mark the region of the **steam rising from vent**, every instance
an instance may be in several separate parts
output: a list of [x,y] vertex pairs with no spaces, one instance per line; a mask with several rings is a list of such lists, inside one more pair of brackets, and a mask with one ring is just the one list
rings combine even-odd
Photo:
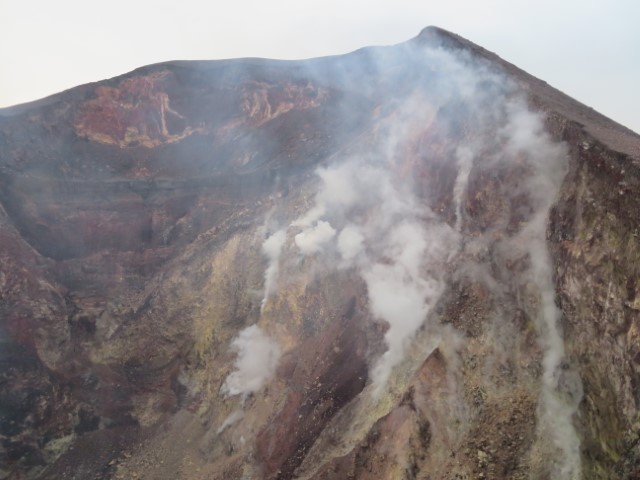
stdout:
[[511,101],[508,105],[511,120],[503,132],[508,138],[505,150],[515,156],[525,153],[529,158],[535,170],[523,187],[534,210],[533,217],[508,246],[521,255],[529,254],[529,271],[527,277],[530,283],[524,286],[530,296],[537,299],[534,305],[526,305],[535,321],[540,343],[544,353],[543,360],[542,390],[539,407],[539,435],[543,438],[549,438],[562,455],[557,460],[558,478],[575,480],[581,478],[580,443],[572,422],[572,416],[577,410],[583,394],[582,385],[579,376],[565,365],[564,343],[559,325],[561,314],[555,303],[555,292],[551,259],[546,244],[546,227],[548,214],[566,173],[566,153],[563,145],[553,143],[544,130],[541,119],[526,110],[523,104]]
[[243,418],[244,414],[241,410],[238,410],[233,412],[227,417],[216,431],[216,434],[220,434],[224,432],[228,428],[232,426]]
[[[366,284],[371,311],[376,319],[389,325],[384,339],[388,349],[372,369],[371,377],[378,393],[387,381],[392,369],[403,359],[410,340],[423,323],[444,288],[444,262],[458,246],[457,234],[447,224],[437,221],[433,212],[423,206],[419,208],[416,200],[405,179],[397,178],[395,166],[387,159],[373,155],[361,158],[353,157],[340,164],[318,169],[321,184],[314,207],[291,225],[303,227],[295,237],[297,247],[303,255],[315,254],[322,248],[340,254],[340,268],[357,268]],[[341,229],[336,239],[333,225]]]
[[295,236],[295,242],[297,246],[303,254],[308,255],[320,252],[323,248],[323,245],[330,241],[334,237],[336,232],[328,222],[322,221],[318,221],[314,226],[306,229]]
[[343,259],[347,262],[353,261],[358,254],[363,251],[364,245],[364,237],[358,228],[353,225],[349,225],[343,228],[338,238],[337,244],[338,250]]
[[275,283],[277,279],[279,267],[279,261],[283,246],[286,240],[286,230],[279,230],[266,239],[262,246],[262,251],[269,261],[269,264],[265,272],[264,296],[262,301],[261,308],[263,308],[269,296],[275,292]]
[[[313,206],[292,222],[288,231],[279,231],[267,240],[262,249],[270,262],[265,275],[265,298],[274,293],[279,261],[288,234],[299,255],[316,257],[326,268],[354,269],[366,284],[369,308],[374,319],[387,325],[384,337],[386,351],[374,361],[369,371],[375,397],[385,388],[394,368],[399,365],[420,328],[427,323],[431,332],[439,327],[432,312],[455,271],[462,276],[467,266],[458,263],[459,254],[467,242],[494,250],[495,258],[477,260],[478,264],[468,268],[486,271],[487,287],[497,296],[512,294],[534,321],[543,353],[543,371],[538,409],[538,439],[532,450],[548,460],[547,464],[564,479],[579,479],[581,474],[579,440],[571,420],[583,395],[579,376],[562,367],[565,363],[564,345],[559,325],[560,311],[556,308],[552,266],[546,244],[547,216],[566,172],[566,151],[547,136],[540,116],[531,112],[516,87],[497,73],[465,56],[438,49],[413,50],[407,45],[409,60],[425,67],[427,87],[404,93],[403,102],[378,122],[370,142],[350,147],[349,153],[316,170],[319,183]],[[432,161],[407,150],[416,131],[423,131],[445,110],[441,135],[456,135],[457,147],[448,152],[449,161],[455,166],[456,176],[447,187],[454,217],[430,209],[427,202],[417,198],[411,176],[405,174],[419,162]],[[465,206],[468,199],[469,181],[477,167],[484,171],[506,167],[521,174],[521,181],[504,184],[506,202],[523,197],[513,220],[506,212],[508,207],[496,214],[498,224],[476,230],[472,239],[465,236]],[[257,391],[276,366],[264,359],[277,357],[280,351],[265,339],[259,340],[263,354],[248,345],[261,336],[243,332],[234,344],[239,353],[236,371],[223,386],[228,395]],[[496,274],[492,269],[507,257],[528,266],[517,276]],[[372,56],[370,68],[386,69],[396,59]]]
[[260,390],[264,385],[274,374],[281,355],[281,350],[277,343],[264,333],[256,324],[242,330],[232,342],[230,347],[238,354],[235,363],[235,371],[228,376],[220,389],[223,394],[229,396],[241,395],[245,397]]
[[467,184],[473,161],[474,154],[472,149],[466,146],[460,146],[456,151],[456,157],[458,165],[458,173],[453,192],[456,211],[456,231],[460,231],[462,224],[462,206],[463,198]]

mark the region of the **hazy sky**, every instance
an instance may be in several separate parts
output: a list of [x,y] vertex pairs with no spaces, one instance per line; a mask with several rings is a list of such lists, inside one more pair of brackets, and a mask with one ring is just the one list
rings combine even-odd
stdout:
[[362,1],[358,0],[229,0],[223,1],[170,0],[117,0],[96,2],[75,0],[0,0],[0,107],[36,99],[80,84],[111,77],[147,64],[176,59],[214,59],[252,56],[293,59],[343,53],[365,46],[399,43],[414,36],[425,26],[436,25],[459,34],[493,52],[635,131],[640,131],[640,0],[635,0],[437,0]]

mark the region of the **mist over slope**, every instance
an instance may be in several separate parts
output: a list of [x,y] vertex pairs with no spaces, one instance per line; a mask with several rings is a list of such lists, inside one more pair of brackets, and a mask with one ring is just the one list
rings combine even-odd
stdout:
[[640,345],[639,226],[640,137],[460,37],[432,27],[402,45],[363,49],[344,56],[289,62],[254,59],[213,62],[176,62],[145,67],[126,75],[59,94],[45,104],[2,110],[0,117],[0,332],[2,368],[0,423],[1,478],[79,478],[448,479],[452,478],[625,479],[640,474],[639,373]]

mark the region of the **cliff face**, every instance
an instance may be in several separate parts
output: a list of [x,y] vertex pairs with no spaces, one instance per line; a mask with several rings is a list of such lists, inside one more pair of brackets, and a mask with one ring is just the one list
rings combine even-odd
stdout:
[[640,238],[640,137],[464,39],[431,27],[404,45],[360,50],[349,55],[296,62],[251,59],[214,62],[176,62],[145,67],[118,78],[73,89],[34,104],[0,110],[0,478],[212,478],[319,479],[554,478],[625,479],[640,475]]

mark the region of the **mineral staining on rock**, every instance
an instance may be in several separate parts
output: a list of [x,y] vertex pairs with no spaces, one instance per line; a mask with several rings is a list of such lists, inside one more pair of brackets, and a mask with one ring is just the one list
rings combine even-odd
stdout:
[[196,132],[198,128],[185,125],[185,117],[171,108],[169,95],[162,90],[162,84],[171,73],[165,71],[148,75],[124,79],[116,87],[100,86],[95,89],[95,98],[85,101],[80,107],[74,126],[77,134],[97,142],[117,145],[121,147],[142,145],[149,148],[156,147],[164,143],[175,143]]

